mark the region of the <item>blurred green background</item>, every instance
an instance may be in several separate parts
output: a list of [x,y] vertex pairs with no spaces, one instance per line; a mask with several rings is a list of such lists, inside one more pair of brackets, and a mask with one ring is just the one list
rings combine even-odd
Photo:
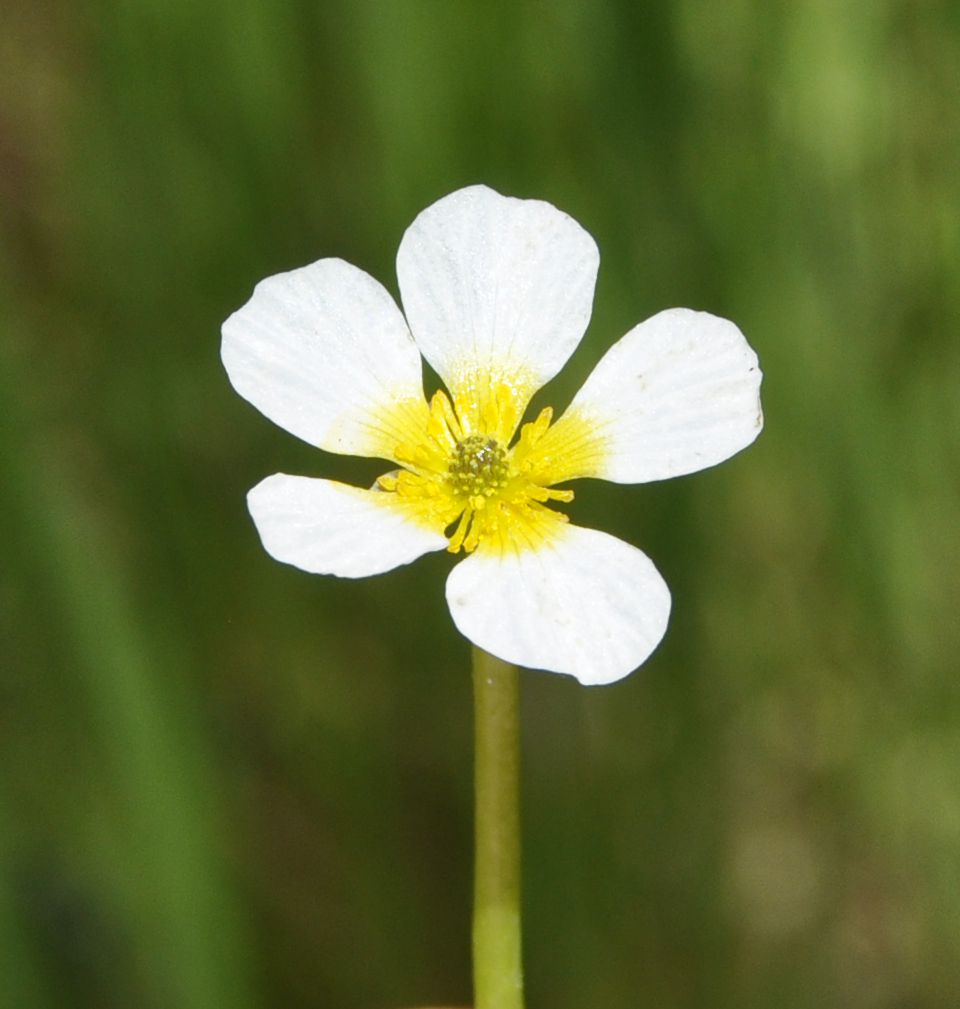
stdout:
[[394,255],[404,228],[432,200],[474,181],[556,203],[595,235],[603,256],[592,325],[578,356],[540,399],[562,407],[611,342],[642,318],[677,304],[734,318],[761,355],[767,428],[757,444],[717,470],[635,489],[585,482],[571,513],[645,548],[675,592],[671,630],[646,667],[617,686],[590,689],[542,672],[524,674],[526,958],[530,1009],[946,1008],[960,1004],[960,522],[960,128],[960,9],[953,0],[847,2],[347,2],[43,0],[5,7],[0,52],[0,691],[0,1004],[18,1009],[355,1009],[469,1002],[471,700],[467,654],[443,605],[444,555],[363,583],[311,577],[268,559],[244,509],[245,490],[275,470],[369,482],[380,466],[321,455],[267,422],[231,390],[219,362],[219,324],[264,276],[336,254],[395,287]]

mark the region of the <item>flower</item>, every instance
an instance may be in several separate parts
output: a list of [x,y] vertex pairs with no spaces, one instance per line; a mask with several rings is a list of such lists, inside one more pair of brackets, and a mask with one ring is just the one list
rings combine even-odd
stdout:
[[[561,417],[554,422],[551,408],[519,426],[532,395],[559,371],[581,340],[590,317],[599,256],[595,241],[573,219],[546,202],[505,197],[484,186],[471,186],[444,197],[421,213],[403,235],[396,268],[404,315],[384,287],[365,272],[335,257],[267,278],[223,325],[222,360],[234,388],[273,422],[325,451],[386,459],[396,465],[367,490],[324,479],[278,474],[265,478],[248,495],[249,509],[269,555],[306,571],[352,578],[378,574],[442,548],[466,554],[447,576],[446,596],[455,625],[471,642],[510,663],[573,675],[583,684],[612,683],[646,660],[664,635],[670,610],[670,590],[642,551],[604,532],[573,525],[554,505],[572,500],[574,491],[556,486],[587,477],[637,484],[687,474],[721,462],[754,441],[762,427],[758,359],[735,324],[703,312],[671,308],[638,325],[609,349]],[[427,402],[423,394],[421,353],[447,386]]]

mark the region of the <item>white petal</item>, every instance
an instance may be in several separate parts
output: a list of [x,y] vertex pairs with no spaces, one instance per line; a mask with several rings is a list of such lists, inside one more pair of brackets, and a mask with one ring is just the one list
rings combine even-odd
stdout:
[[406,231],[398,252],[397,269],[404,311],[421,352],[455,395],[479,373],[521,383],[526,398],[559,371],[581,339],[590,318],[599,257],[594,239],[570,217],[546,202],[505,197],[484,186],[474,186],[451,193],[423,211]]
[[400,505],[397,495],[353,487],[333,481],[281,474],[276,474],[265,479],[248,493],[248,506],[266,550],[275,559],[313,573],[355,578],[378,574],[411,562],[423,554],[445,548],[448,542],[442,533],[420,524],[411,510]]
[[410,441],[403,429],[404,419],[423,408],[421,359],[401,313],[388,292],[368,274],[339,259],[324,259],[302,268],[273,276],[258,283],[250,300],[223,323],[222,359],[234,388],[275,423],[310,443],[333,452],[392,458],[398,440]]
[[610,683],[627,675],[648,657],[665,633],[670,609],[670,591],[649,558],[637,548],[603,532],[564,524],[548,543],[537,549],[499,552],[478,550],[455,567],[447,580],[446,595],[455,624],[468,639],[490,653],[514,664],[573,675],[584,685]]
[[566,447],[567,462],[557,463],[558,480],[588,475],[624,483],[639,483],[677,476],[715,465],[754,442],[763,425],[759,393],[762,376],[756,355],[734,323],[706,313],[681,308],[663,311],[630,331],[606,353],[544,442],[544,451],[562,456]]

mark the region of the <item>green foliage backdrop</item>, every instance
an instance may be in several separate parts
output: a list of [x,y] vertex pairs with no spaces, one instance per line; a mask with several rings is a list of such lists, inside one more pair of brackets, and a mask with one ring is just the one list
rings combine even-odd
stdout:
[[676,304],[733,317],[761,355],[767,428],[756,446],[719,469],[658,486],[583,486],[572,513],[644,547],[675,591],[671,630],[649,664],[620,685],[589,690],[545,673],[524,675],[526,949],[530,1009],[948,1008],[960,1003],[960,523],[960,192],[960,17],[950,0],[792,3],[468,2],[95,0],[86,6],[48,0],[5,9],[0,52],[0,891],[1,1003],[23,1009],[368,1009],[469,1001],[470,701],[467,652],[443,606],[444,556],[359,584],[310,577],[268,559],[244,510],[245,490],[278,469],[368,482],[377,468],[321,455],[268,423],[231,391],[218,361],[219,325],[262,276],[336,254],[396,287],[392,261],[404,226],[433,199],[473,181],[555,202],[595,235],[603,257],[593,320],[581,352],[543,399],[562,407],[609,343],[642,318]]

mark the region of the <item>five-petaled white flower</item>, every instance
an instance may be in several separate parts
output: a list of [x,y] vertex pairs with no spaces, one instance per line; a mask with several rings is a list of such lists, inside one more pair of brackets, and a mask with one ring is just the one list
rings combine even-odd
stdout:
[[[595,241],[574,220],[546,202],[504,197],[482,185],[454,191],[422,212],[404,234],[396,261],[404,316],[388,292],[368,274],[335,257],[267,278],[223,325],[222,359],[234,388],[277,425],[326,451],[387,459],[397,465],[368,490],[328,480],[275,474],[249,492],[249,508],[268,554],[307,571],[356,578],[380,573],[442,548],[466,554],[447,577],[446,596],[455,625],[474,644],[511,663],[574,675],[582,684],[612,683],[647,659],[665,633],[670,607],[669,589],[646,554],[609,534],[571,524],[551,503],[572,500],[573,491],[555,487],[585,476],[632,484],[669,478],[718,464],[752,442],[762,428],[758,359],[735,324],[703,312],[668,309],[637,326],[610,348],[557,422],[549,408],[519,427],[532,395],[558,372],[580,342],[590,317],[599,256]],[[421,353],[447,386],[426,402],[423,391]]]

